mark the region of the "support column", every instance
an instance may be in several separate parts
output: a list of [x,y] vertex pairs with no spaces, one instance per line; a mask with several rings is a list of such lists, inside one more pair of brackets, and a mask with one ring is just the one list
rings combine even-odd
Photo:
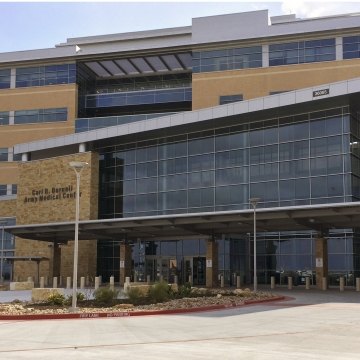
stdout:
[[218,277],[218,245],[215,239],[209,239],[207,240],[206,261],[206,287],[210,288],[212,287],[216,287],[218,284],[217,275]]
[[132,256],[131,249],[130,245],[125,243],[126,244],[120,244],[120,279],[119,277],[120,286],[124,286],[125,282],[125,278],[131,276],[131,268]]
[[321,290],[322,288],[322,281],[323,277],[327,278],[328,276],[328,253],[327,240],[328,239],[324,238],[323,234],[318,234],[318,236],[316,240],[315,241],[315,257],[316,257],[315,261],[316,271],[316,287]]

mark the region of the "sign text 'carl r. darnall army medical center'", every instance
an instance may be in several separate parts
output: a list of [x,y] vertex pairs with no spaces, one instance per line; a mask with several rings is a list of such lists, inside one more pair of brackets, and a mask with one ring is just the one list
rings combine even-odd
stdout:
[[[30,196],[25,196],[24,203],[35,203],[39,202],[55,200],[70,199],[75,199],[76,195],[76,191],[74,189],[72,185],[69,185],[65,187],[40,188],[42,189],[33,189]],[[81,196],[81,191],[79,195]]]

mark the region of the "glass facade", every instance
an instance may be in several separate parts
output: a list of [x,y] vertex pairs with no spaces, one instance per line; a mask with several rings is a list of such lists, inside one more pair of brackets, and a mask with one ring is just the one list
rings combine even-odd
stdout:
[[[359,198],[357,193],[352,191],[352,176],[350,168],[350,123],[358,124],[358,119],[351,118],[347,106],[318,112],[299,114],[271,119],[197,133],[193,133],[100,149],[101,159],[101,204],[100,209],[101,217],[120,217],[244,209],[248,209],[248,199],[253,196],[263,199],[258,206],[271,207],[352,201]],[[353,155],[355,161],[359,162],[357,156]]]
[[9,112],[0,112],[0,125],[8,125],[9,123]]
[[14,120],[14,124],[20,124],[39,123],[50,122],[67,121],[67,108],[52,108],[50,109],[39,109],[29,110],[15,111]]
[[0,70],[0,89],[3,89],[10,88],[11,76],[11,70],[9,69],[3,69],[5,70]]
[[221,105],[230,103],[240,101],[244,100],[243,99],[243,95],[239,94],[237,95],[232,95],[220,96],[219,104]]
[[336,59],[335,38],[328,38],[330,39],[325,39],[305,41],[286,43],[275,44],[269,45],[269,65],[274,66],[294,64],[317,62],[326,61],[331,61]]
[[360,36],[352,36],[348,37],[344,37],[343,40],[343,58],[346,59],[359,58],[360,56]]
[[8,160],[8,148],[0,148],[0,162],[7,162]]
[[262,46],[252,46],[254,47],[233,48],[213,50],[209,51],[193,52],[193,63],[192,67],[193,73],[230,70],[262,67]]
[[16,87],[21,87],[44,86],[49,85],[68,84],[76,82],[76,64],[61,64],[57,65],[53,65],[32,67],[20,68],[16,68]]
[[[5,231],[4,232],[3,226],[11,226],[16,224],[16,222],[15,218],[0,218],[0,238],[3,244],[3,255],[4,257],[9,256],[14,256],[15,246],[15,237]],[[10,281],[9,280],[13,278],[12,277],[12,266],[10,261],[8,261],[4,260],[3,265],[3,274],[4,280]]]

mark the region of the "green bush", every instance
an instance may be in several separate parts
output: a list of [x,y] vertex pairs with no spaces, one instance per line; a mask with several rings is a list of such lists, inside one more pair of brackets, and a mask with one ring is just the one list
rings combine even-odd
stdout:
[[[76,293],[77,301],[78,302],[80,302],[85,300],[85,295],[83,293],[79,292]],[[72,295],[70,295],[65,299],[64,304],[67,305],[72,305]]]
[[180,298],[189,297],[191,296],[191,284],[187,282],[187,283],[178,287],[178,291],[176,295],[176,297],[182,299]]
[[113,289],[109,287],[101,287],[103,288],[98,288],[94,293],[94,300],[96,304],[101,305],[112,305],[117,297],[118,295],[118,291]]
[[49,305],[53,305],[62,306],[65,304],[65,299],[64,295],[57,293],[53,293],[48,297],[47,302]]
[[137,287],[130,287],[127,292],[128,298],[130,303],[134,305],[138,305],[146,303],[148,301],[146,301],[148,297],[146,293],[146,295]]
[[164,302],[168,300],[172,297],[172,292],[171,288],[167,283],[163,281],[164,282],[159,282],[154,284],[149,290],[149,296],[150,300],[154,303],[159,303]]

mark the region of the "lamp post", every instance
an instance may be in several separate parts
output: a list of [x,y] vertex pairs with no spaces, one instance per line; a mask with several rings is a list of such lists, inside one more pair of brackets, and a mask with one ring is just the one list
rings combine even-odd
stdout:
[[78,259],[78,243],[79,223],[80,201],[80,176],[83,169],[89,163],[83,162],[74,161],[69,163],[70,167],[74,169],[76,176],[76,202],[75,225],[74,249],[74,255],[73,278],[72,301],[72,310],[76,312],[77,300],[77,281]]
[[254,210],[254,231],[253,229],[254,235],[254,257],[253,261],[254,267],[254,275],[253,277],[254,291],[257,291],[257,262],[256,243],[256,209],[257,203],[261,200],[258,198],[250,198],[249,201],[252,206]]
[[1,250],[0,267],[0,280],[2,284],[3,282],[3,268],[4,250],[4,236],[5,234],[4,227],[7,223],[7,221],[5,220],[0,220],[0,225],[2,226],[1,245]]

